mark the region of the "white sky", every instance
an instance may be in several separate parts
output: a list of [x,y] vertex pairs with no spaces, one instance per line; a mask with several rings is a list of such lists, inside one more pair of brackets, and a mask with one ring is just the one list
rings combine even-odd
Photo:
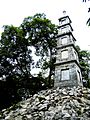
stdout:
[[67,11],[67,16],[68,14],[72,21],[72,26],[74,30],[73,34],[77,41],[77,43],[81,48],[82,49],[90,50],[90,27],[86,26],[86,22],[89,17],[90,17],[90,13],[88,13],[88,9],[90,6],[90,1],[87,0],[87,3],[83,3],[82,1],[84,0],[0,0],[0,30],[2,31],[1,27],[4,25],[11,25],[11,24],[15,26],[19,26],[22,22],[25,17],[32,16],[37,13],[45,13],[48,19],[49,17],[50,21],[51,19],[53,23],[58,24],[58,18],[62,17],[62,11]]

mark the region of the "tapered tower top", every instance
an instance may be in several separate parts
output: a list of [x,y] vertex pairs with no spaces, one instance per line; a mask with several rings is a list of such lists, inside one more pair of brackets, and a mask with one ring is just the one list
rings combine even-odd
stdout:
[[66,15],[66,11],[63,11],[63,17],[61,17],[57,20],[59,20],[59,24],[60,26],[72,23],[72,22],[68,15]]

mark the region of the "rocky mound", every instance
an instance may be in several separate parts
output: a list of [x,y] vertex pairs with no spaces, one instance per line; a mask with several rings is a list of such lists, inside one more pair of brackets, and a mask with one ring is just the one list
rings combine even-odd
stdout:
[[61,88],[53,89],[52,89],[41,91],[33,96],[32,96],[28,99],[24,101],[22,101],[15,105],[7,109],[2,110],[0,113],[0,120],[90,120],[90,89],[84,88],[77,87],[79,88],[74,87],[72,88],[67,88],[59,89]]

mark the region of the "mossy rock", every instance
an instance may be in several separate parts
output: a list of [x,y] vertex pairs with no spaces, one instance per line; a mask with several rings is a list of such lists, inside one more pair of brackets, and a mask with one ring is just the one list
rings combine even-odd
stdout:
[[40,102],[43,100],[45,100],[45,97],[39,96],[38,98]]

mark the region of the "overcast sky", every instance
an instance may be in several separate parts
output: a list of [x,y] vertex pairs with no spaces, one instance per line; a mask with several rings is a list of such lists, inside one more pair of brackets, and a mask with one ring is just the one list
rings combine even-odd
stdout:
[[50,21],[51,19],[53,23],[58,25],[58,18],[62,17],[63,16],[62,12],[65,10],[71,19],[72,21],[72,26],[74,30],[73,34],[77,41],[76,43],[83,49],[90,50],[90,27],[86,26],[86,22],[89,17],[90,17],[90,13],[88,13],[88,9],[90,6],[90,1],[87,0],[87,3],[83,3],[82,0],[0,0],[0,29],[2,33],[2,29],[1,29],[3,25],[11,25],[11,24],[15,26],[19,26],[22,22],[24,18],[28,16],[32,16],[37,13],[45,13],[48,19],[49,17]]

